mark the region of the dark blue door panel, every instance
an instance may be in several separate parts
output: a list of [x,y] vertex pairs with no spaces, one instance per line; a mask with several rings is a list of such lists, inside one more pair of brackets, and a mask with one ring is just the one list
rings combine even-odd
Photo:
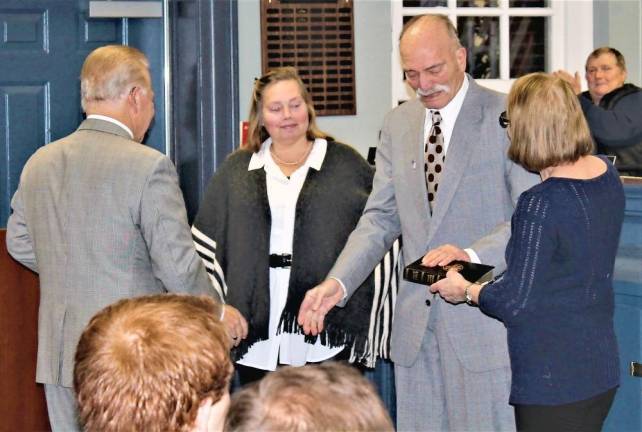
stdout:
[[109,44],[127,44],[140,48],[150,59],[157,105],[156,118],[147,140],[150,145],[165,153],[163,95],[163,36],[162,19],[88,19],[88,0],[1,0],[0,5],[0,26],[3,30],[3,36],[0,40],[0,155],[0,227],[4,227],[10,211],[10,199],[16,189],[23,164],[37,148],[72,132],[83,118],[79,98],[79,76],[82,63],[89,52],[98,47]]
[[151,126],[146,136],[145,144],[158,150],[164,153],[166,152],[165,135],[164,83],[164,43],[163,36],[164,32],[162,19],[122,19],[128,31],[126,44],[132,46],[136,47],[145,53],[149,60],[155,98],[155,117]]
[[[41,82],[29,83],[25,81],[18,84],[0,83],[0,96],[2,103],[0,103],[0,152],[3,156],[3,161],[0,179],[0,190],[2,194],[0,201],[0,208],[2,215],[0,226],[4,226],[5,217],[9,215],[9,205],[11,197],[17,187],[22,167],[33,152],[48,139],[45,110],[45,102],[48,97],[49,86]],[[23,143],[20,145],[11,145],[11,143]]]
[[621,383],[603,429],[606,432],[642,431],[642,377],[632,374],[630,370],[631,362],[642,363],[642,202],[642,185],[625,185],[626,201],[625,215],[615,267],[614,278],[615,306],[614,324],[619,347],[621,378]]

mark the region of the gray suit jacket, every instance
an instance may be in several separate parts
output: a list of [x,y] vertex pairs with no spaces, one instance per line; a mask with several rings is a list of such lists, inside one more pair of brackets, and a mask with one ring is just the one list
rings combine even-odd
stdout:
[[[505,108],[503,95],[481,88],[469,77],[470,85],[456,122],[449,146],[432,217],[429,210],[423,166],[423,133],[425,109],[419,100],[406,102],[388,114],[385,120],[377,153],[374,186],[362,217],[329,275],[339,279],[344,283],[350,295],[377,263],[399,234],[403,234],[403,254],[404,264],[414,261],[431,249],[446,243],[475,250],[482,262],[496,266],[496,274],[505,268],[504,251],[510,232],[510,219],[519,194],[538,182],[537,177],[507,159],[508,140],[505,130],[498,126],[498,116]],[[402,280],[398,294],[392,332],[392,359],[401,366],[410,366],[416,360],[424,335],[431,310],[438,307],[459,360],[471,371],[483,371],[509,366],[505,328],[500,322],[481,313],[478,308],[466,304],[452,305],[437,297],[433,298],[424,286]],[[425,305],[426,298],[431,298],[432,306]]]
[[175,169],[167,157],[155,150],[133,141],[123,129],[112,123],[95,119],[83,121],[76,132],[37,151],[23,168],[19,187],[12,200],[12,212],[7,225],[7,249],[13,257],[39,274],[41,291],[38,339],[37,382],[71,387],[75,350],[82,330],[97,311],[119,299],[168,291],[217,296],[193,245]]

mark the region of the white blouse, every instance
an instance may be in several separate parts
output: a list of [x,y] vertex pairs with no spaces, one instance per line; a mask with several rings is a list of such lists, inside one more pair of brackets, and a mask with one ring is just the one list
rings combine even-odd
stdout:
[[[296,203],[310,167],[321,170],[328,143],[325,139],[316,139],[305,163],[287,178],[271,157],[270,149],[272,142],[269,137],[262,145],[261,150],[253,155],[247,170],[265,169],[267,191],[271,214],[270,254],[292,254]],[[343,347],[330,348],[321,344],[319,337],[314,345],[306,343],[302,334],[283,333],[277,334],[277,327],[287,299],[290,272],[290,268],[269,268],[270,286],[269,338],[254,344],[238,363],[250,367],[266,370],[276,370],[277,363],[301,366],[308,362],[319,362],[333,357],[341,351]]]

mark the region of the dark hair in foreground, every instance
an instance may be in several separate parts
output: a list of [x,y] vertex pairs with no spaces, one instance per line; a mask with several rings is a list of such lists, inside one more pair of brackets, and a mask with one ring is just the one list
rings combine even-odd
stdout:
[[75,358],[74,383],[81,423],[86,431],[188,431],[193,425],[201,402],[210,396],[215,403],[227,392],[233,369],[229,356],[229,338],[219,319],[219,305],[208,297],[168,294],[125,299],[107,307],[94,316],[81,336]]
[[560,78],[544,73],[532,73],[519,78],[513,85],[508,95],[507,112],[510,122],[508,129],[511,141],[508,151],[508,157],[528,170],[538,172],[549,167],[573,163],[583,156],[593,153],[594,144],[578,98],[569,84]]
[[319,365],[309,365],[301,367],[285,367],[269,374],[259,382],[254,383],[234,394],[225,427],[226,432],[255,431],[305,432],[320,431],[395,431],[386,410],[371,384],[353,367],[334,362],[327,362]]

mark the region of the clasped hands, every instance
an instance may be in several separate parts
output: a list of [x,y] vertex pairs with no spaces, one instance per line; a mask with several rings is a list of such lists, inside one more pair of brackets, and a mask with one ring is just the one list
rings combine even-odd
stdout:
[[[298,316],[298,322],[303,328],[305,334],[317,335],[324,330],[324,319],[328,312],[343,299],[343,289],[338,281],[330,278],[308,291],[301,305]],[[438,293],[448,302],[457,303],[465,300],[464,289],[468,282],[455,271],[449,271],[446,278],[433,285],[429,288],[432,293]],[[446,265],[455,260],[470,261],[470,257],[462,248],[449,244],[445,244],[430,251],[424,256],[422,263],[427,266]]]
[[[447,277],[442,279],[429,287],[429,291],[434,294],[439,294],[445,301],[455,304],[465,301],[465,287],[470,284],[455,270],[448,270]],[[444,266],[455,260],[464,261],[471,261],[468,253],[459,247],[449,244],[445,244],[428,252],[422,260],[422,264],[428,266]]]

